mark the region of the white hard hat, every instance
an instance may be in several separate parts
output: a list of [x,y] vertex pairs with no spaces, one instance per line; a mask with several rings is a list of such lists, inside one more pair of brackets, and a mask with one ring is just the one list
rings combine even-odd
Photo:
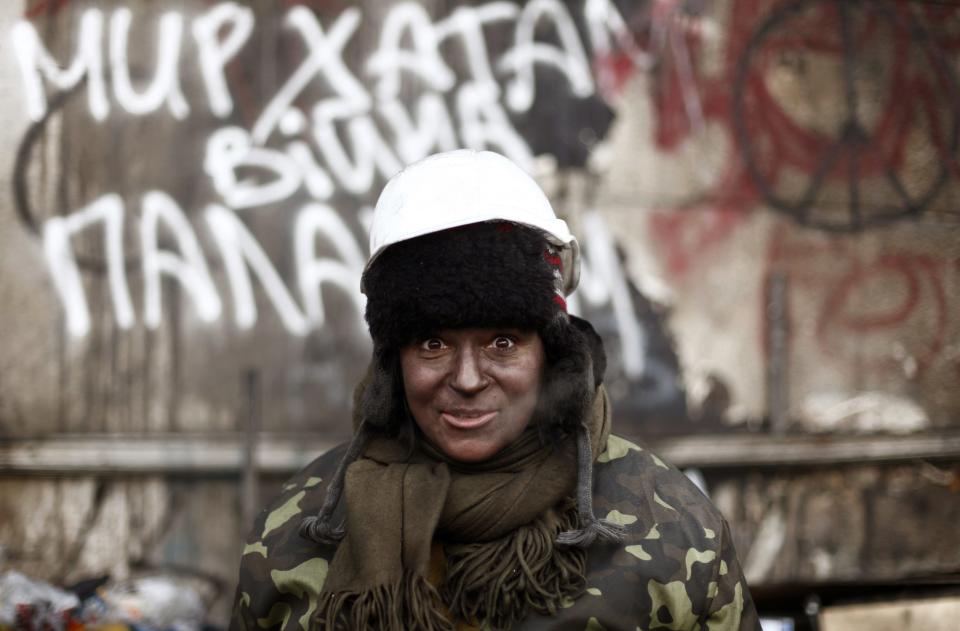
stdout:
[[564,221],[556,216],[547,197],[533,179],[511,160],[493,152],[462,149],[432,155],[407,167],[389,180],[381,193],[375,207],[370,233],[370,254],[364,273],[384,249],[393,244],[417,237],[452,228],[486,221],[506,221],[524,225],[540,230],[546,239],[559,250],[562,261],[564,293],[569,296],[579,282],[579,244]]

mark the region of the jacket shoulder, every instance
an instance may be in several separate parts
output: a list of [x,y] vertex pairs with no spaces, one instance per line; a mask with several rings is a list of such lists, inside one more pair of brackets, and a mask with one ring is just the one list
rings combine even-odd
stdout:
[[327,487],[347,446],[340,445],[317,458],[283,484],[280,491],[258,515],[246,540],[241,559],[239,576],[230,629],[258,629],[297,628],[312,616],[317,597],[325,580],[329,563],[336,548],[315,543],[299,537],[299,526],[303,518],[318,512],[327,491]]
[[612,434],[594,467],[595,483],[595,504],[607,506],[609,511],[618,511],[618,506],[632,511],[631,515],[636,521],[654,525],[676,524],[683,531],[676,533],[693,543],[709,540],[723,527],[724,520],[720,512],[696,485],[678,469],[662,460],[654,453],[626,438]]
[[724,518],[700,489],[681,472],[638,444],[613,434],[594,466],[594,507],[596,516],[624,525],[625,541],[613,546],[592,546],[588,553],[588,588],[594,588],[596,596],[582,605],[607,628],[667,626],[678,629],[701,628],[709,624],[721,629],[756,629],[756,615]]

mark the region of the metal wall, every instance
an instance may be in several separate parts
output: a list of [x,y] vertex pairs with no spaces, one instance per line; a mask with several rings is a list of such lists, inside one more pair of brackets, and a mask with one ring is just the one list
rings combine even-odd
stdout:
[[[585,251],[583,282],[571,306],[597,324],[612,356],[608,380],[620,431],[660,446],[684,464],[704,467],[717,502],[730,518],[753,582],[890,578],[957,570],[958,534],[945,526],[935,538],[908,534],[956,521],[960,416],[960,231],[958,169],[960,14],[952,5],[902,1],[754,0],[630,2],[612,0],[388,3],[327,1],[262,3],[32,0],[0,7],[0,136],[8,149],[0,154],[0,445],[7,474],[0,481],[0,540],[7,564],[62,583],[105,571],[122,576],[138,563],[192,565],[231,582],[243,529],[238,485],[249,418],[276,449],[258,461],[277,476],[347,434],[352,389],[370,355],[358,278],[367,252],[366,222],[382,182],[405,164],[437,150],[466,146],[499,150],[534,172],[578,235]],[[834,448],[842,434],[863,440],[859,468]],[[872,550],[912,536],[909,556],[874,557]],[[747,443],[691,442],[696,436],[742,433]]]

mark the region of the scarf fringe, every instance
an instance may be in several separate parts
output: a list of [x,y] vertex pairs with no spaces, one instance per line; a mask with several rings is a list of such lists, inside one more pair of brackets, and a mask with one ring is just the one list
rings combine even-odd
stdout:
[[482,621],[496,629],[508,628],[521,620],[531,611],[552,616],[562,607],[580,596],[585,588],[586,553],[582,548],[556,547],[554,541],[558,533],[576,527],[577,515],[575,508],[569,507],[561,514],[551,511],[545,516],[499,540],[483,544],[448,545],[445,549],[447,556],[447,575],[439,592],[455,618],[468,621]]
[[338,621],[347,623],[347,628],[352,630],[405,631],[411,629],[427,631],[454,631],[454,626],[442,612],[438,593],[424,577],[406,571],[396,584],[378,586],[358,592],[325,592],[320,594],[316,619],[319,628],[331,631],[338,628]]

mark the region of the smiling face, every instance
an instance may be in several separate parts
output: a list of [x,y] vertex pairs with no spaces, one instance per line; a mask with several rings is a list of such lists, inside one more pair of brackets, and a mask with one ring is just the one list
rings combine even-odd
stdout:
[[545,361],[542,341],[536,332],[508,329],[467,328],[441,331],[421,341],[405,346],[401,352],[401,365],[406,398],[416,423],[430,442],[454,460],[471,463],[487,460],[519,437],[530,422],[538,400]]

